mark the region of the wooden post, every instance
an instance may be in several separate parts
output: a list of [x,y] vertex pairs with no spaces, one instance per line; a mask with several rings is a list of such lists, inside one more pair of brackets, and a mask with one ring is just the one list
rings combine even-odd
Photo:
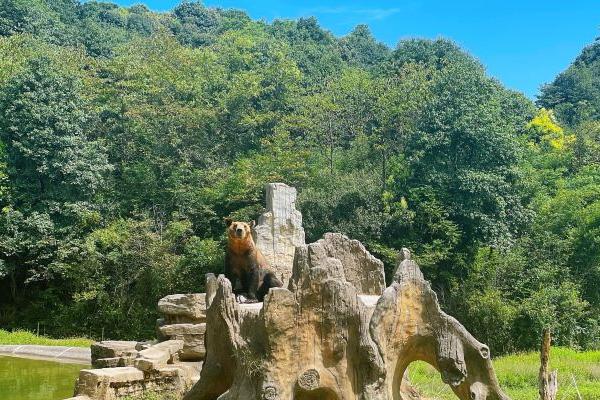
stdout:
[[539,372],[539,388],[540,400],[556,400],[558,387],[557,375],[557,371],[548,372],[548,368],[550,353],[551,340],[550,329],[544,329],[541,346],[541,364]]

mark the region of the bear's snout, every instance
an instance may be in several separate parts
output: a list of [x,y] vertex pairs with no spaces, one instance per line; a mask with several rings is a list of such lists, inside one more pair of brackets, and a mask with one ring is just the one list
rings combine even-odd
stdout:
[[243,233],[243,229],[239,228],[236,229],[236,234],[238,237],[242,237]]

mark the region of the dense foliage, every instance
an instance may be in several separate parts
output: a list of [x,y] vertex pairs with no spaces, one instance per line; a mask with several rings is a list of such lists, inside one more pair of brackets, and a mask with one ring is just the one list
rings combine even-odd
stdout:
[[570,69],[543,90],[539,109],[529,100],[488,77],[480,63],[448,40],[403,40],[393,50],[376,41],[363,24],[341,39],[320,28],[314,18],[268,23],[252,20],[241,11],[208,8],[197,2],[184,2],[169,13],[155,13],[140,5],[127,8],[99,2],[0,0],[0,326],[33,329],[39,322],[49,334],[141,339],[153,335],[156,301],[163,295],[183,291],[202,291],[205,272],[222,272],[225,216],[249,220],[262,212],[264,183],[282,181],[297,187],[309,241],[328,231],[339,231],[360,240],[386,263],[386,274],[391,275],[399,248],[411,247],[446,308],[497,353],[534,348],[544,327],[553,327],[557,344],[596,348],[600,341],[600,124],[595,102],[599,99],[597,45],[587,48]]

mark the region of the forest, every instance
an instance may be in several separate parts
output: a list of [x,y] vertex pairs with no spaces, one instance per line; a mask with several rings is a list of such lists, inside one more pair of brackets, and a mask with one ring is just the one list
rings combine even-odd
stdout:
[[297,187],[308,243],[333,230],[362,241],[371,252],[384,261],[389,279],[400,248],[410,247],[445,309],[498,355],[537,348],[542,329],[551,327],[556,345],[589,350],[600,345],[600,39],[588,45],[566,70],[542,88],[536,103],[487,75],[484,65],[450,40],[405,39],[392,48],[378,42],[364,24],[340,38],[321,28],[316,19],[256,21],[241,11],[206,7],[201,2],[185,1],[170,12],[156,13],[141,5],[126,8],[105,2],[66,0],[0,0],[0,328],[42,330],[49,335],[138,340],[154,336],[157,299],[169,293],[203,291],[205,272],[222,272],[225,240],[224,216],[250,221],[262,213],[265,182],[283,182]]

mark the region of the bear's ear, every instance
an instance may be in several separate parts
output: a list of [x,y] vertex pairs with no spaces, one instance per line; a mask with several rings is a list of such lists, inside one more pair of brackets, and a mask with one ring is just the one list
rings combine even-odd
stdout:
[[224,222],[225,222],[227,227],[228,227],[233,223],[233,219],[229,218],[224,218]]
[[256,224],[254,220],[253,219],[250,223],[250,227],[253,228],[254,228]]

